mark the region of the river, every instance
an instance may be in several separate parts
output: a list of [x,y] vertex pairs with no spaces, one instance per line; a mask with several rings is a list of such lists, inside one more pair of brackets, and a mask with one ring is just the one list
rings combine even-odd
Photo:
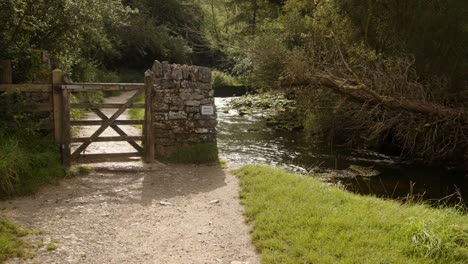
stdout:
[[443,168],[415,165],[403,161],[398,157],[394,157],[363,149],[349,149],[336,147],[305,136],[303,132],[285,131],[276,131],[266,126],[266,112],[255,111],[250,115],[240,116],[236,110],[231,109],[227,112],[223,111],[226,107],[231,98],[216,98],[218,117],[218,145],[222,158],[230,162],[241,164],[264,164],[284,168],[288,170],[314,176],[329,183],[341,186],[350,191],[357,193],[401,200],[414,199],[419,201],[423,200],[435,204],[456,204],[461,202],[468,206],[468,194],[468,175],[464,172],[451,171]]

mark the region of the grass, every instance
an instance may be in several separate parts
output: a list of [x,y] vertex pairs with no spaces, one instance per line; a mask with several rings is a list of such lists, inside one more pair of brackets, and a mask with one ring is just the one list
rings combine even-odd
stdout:
[[54,243],[51,243],[47,245],[46,250],[49,251],[53,251],[57,249],[58,247],[59,246]]
[[55,183],[59,179],[66,175],[66,169],[61,165],[59,147],[49,138],[45,136],[33,136],[29,137],[17,136],[9,136],[3,135],[0,139],[0,196],[7,197],[14,195],[24,195],[33,193],[42,185],[46,183]]
[[[140,108],[131,108],[129,111],[129,115],[131,120],[145,120],[145,110]],[[137,98],[135,103],[145,103],[145,97],[142,95]],[[142,125],[135,125],[135,127],[142,129]]]
[[200,164],[217,163],[219,159],[218,154],[218,149],[216,143],[199,143],[190,146],[186,146],[177,148],[175,152],[171,156],[166,159],[166,161],[174,163],[195,164]]
[[260,166],[247,166],[235,171],[241,181],[241,198],[245,208],[246,220],[253,225],[252,237],[255,246],[262,256],[263,263],[418,263],[468,263],[468,216],[453,209],[435,209],[422,204],[406,204],[353,194],[335,187],[330,187],[314,178],[288,173],[283,170]]
[[31,246],[20,238],[29,234],[36,233],[28,230],[23,230],[19,228],[15,225],[3,219],[0,219],[0,264],[8,258],[16,257],[21,258],[26,256],[25,249]]

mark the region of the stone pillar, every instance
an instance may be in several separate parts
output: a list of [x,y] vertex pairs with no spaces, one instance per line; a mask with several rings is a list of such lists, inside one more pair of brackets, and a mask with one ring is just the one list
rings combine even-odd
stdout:
[[179,150],[206,144],[210,144],[216,146],[216,133],[217,117],[214,99],[214,91],[211,84],[211,71],[209,68],[194,66],[171,64],[164,62],[155,61],[152,68],[155,78],[155,90],[152,98],[153,110],[153,131],[155,139],[156,153],[156,157],[160,159],[171,159]]

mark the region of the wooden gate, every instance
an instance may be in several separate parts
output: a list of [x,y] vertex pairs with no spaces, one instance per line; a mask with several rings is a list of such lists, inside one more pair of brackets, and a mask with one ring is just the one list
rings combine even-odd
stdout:
[[[145,76],[145,84],[129,84],[79,83],[60,85],[61,97],[61,125],[62,157],[64,165],[69,165],[73,162],[92,162],[97,161],[122,159],[136,157],[142,157],[145,162],[151,162],[154,158],[154,143],[152,129],[152,109],[151,96],[153,85],[152,75],[148,73]],[[89,102],[82,93],[87,92],[95,92],[98,91],[137,91],[127,102],[117,104],[95,103]],[[110,153],[88,154],[83,153],[92,142],[112,142],[114,141],[127,141],[135,150],[135,152],[121,153]],[[145,120],[118,120],[124,111],[131,108],[141,108],[145,109]],[[100,120],[71,120],[71,109],[86,109],[95,113]],[[100,126],[90,137],[73,137],[70,129],[74,126]],[[143,125],[143,136],[130,136],[118,126],[121,125]],[[117,132],[118,136],[108,137],[102,137],[101,135],[108,127]],[[101,109],[116,109],[116,111],[111,117],[106,116]],[[144,104],[134,103],[140,95],[145,97]],[[74,95],[80,101],[77,103],[71,103],[71,95]],[[81,143],[76,149],[72,151],[71,146],[72,143]],[[141,145],[136,142],[141,141]]]

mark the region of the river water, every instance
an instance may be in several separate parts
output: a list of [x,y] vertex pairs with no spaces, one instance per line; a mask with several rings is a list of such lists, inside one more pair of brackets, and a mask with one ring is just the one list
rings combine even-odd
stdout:
[[233,98],[216,98],[218,117],[218,145],[222,158],[230,162],[241,164],[263,164],[281,167],[291,171],[313,175],[324,181],[341,186],[350,191],[357,193],[401,200],[411,199],[422,200],[437,204],[454,204],[460,201],[468,205],[468,176],[463,172],[450,171],[440,168],[413,165],[403,162],[399,158],[385,155],[368,150],[350,149],[341,148],[320,142],[315,139],[306,137],[303,132],[287,131],[276,131],[266,126],[266,112],[254,111],[252,115],[240,116],[236,110],[230,109],[229,112],[225,112],[228,102]]

